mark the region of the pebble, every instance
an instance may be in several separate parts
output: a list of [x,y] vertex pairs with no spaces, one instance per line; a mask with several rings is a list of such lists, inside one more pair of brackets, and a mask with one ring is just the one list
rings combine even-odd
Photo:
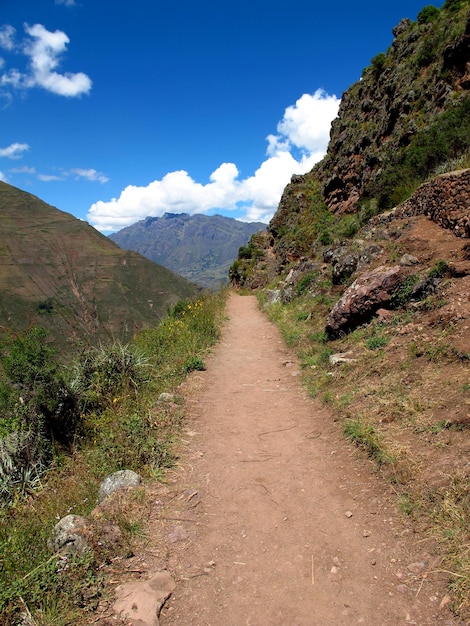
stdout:
[[347,518],[351,518],[353,515],[354,514],[350,511],[347,511],[346,510],[345,515]]

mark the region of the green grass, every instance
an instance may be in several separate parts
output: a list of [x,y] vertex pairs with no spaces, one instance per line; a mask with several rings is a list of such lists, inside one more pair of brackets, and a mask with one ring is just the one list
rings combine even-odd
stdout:
[[359,417],[346,419],[343,423],[343,431],[350,441],[365,451],[379,466],[385,463],[390,463],[394,462],[394,458],[380,436],[376,431],[374,427],[363,418]]
[[370,350],[376,350],[384,347],[389,343],[390,339],[383,335],[376,335],[367,339],[366,339],[365,343],[366,347]]

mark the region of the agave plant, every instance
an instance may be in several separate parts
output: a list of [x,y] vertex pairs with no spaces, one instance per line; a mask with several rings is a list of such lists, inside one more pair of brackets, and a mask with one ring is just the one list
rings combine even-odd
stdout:
[[79,398],[82,410],[96,410],[108,406],[112,403],[114,398],[135,394],[139,386],[149,378],[149,360],[139,351],[126,344],[117,341],[112,344],[91,348],[76,361],[72,368],[71,388]]

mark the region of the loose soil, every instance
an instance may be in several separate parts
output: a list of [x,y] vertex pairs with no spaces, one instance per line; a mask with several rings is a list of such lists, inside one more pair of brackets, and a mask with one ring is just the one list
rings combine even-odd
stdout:
[[[169,571],[177,584],[174,592],[160,613],[161,626],[336,626],[359,624],[368,626],[431,625],[456,626],[461,623],[449,612],[448,577],[429,537],[415,534],[408,518],[399,512],[397,495],[357,449],[347,443],[338,423],[323,405],[307,396],[301,384],[301,372],[295,357],[286,347],[278,331],[258,307],[256,297],[231,295],[228,301],[226,321],[220,341],[207,361],[207,371],[194,373],[181,388],[187,412],[179,464],[166,485],[156,485],[147,490],[148,530],[142,551],[114,566],[116,574],[112,584],[147,579],[159,571]],[[130,624],[136,622],[110,617],[111,602],[98,607],[98,624]]]

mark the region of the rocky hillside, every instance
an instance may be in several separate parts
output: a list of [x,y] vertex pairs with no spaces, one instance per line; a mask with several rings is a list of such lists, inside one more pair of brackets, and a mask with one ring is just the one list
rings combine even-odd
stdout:
[[247,244],[252,234],[267,229],[264,223],[247,223],[219,215],[210,216],[166,213],[161,217],[149,217],[110,236],[120,247],[138,252],[150,260],[169,268],[193,282],[205,287],[217,289],[222,282],[226,282],[230,265],[237,256],[240,247]]
[[440,168],[455,167],[453,162],[469,149],[468,126],[461,123],[470,116],[470,100],[468,96],[470,85],[470,70],[468,63],[470,48],[470,23],[467,15],[468,7],[466,2],[448,2],[442,12],[422,11],[417,23],[405,18],[393,31],[394,41],[387,53],[377,55],[363,73],[362,80],[351,87],[343,96],[338,118],[332,126],[329,156],[318,168],[318,175],[322,182],[325,201],[332,212],[355,212],[364,200],[375,198],[381,208],[390,208],[409,194],[410,188]]
[[294,175],[285,190],[277,211],[268,228],[273,249],[279,262],[284,264],[302,256],[309,256],[316,245],[333,242],[331,215],[355,217],[343,220],[343,234],[349,235],[372,215],[395,206],[409,197],[422,182],[437,174],[467,166],[470,147],[470,25],[468,0],[447,0],[441,10],[428,6],[423,9],[415,22],[405,19],[393,29],[394,40],[388,51],[379,53],[363,71],[362,78],[343,94],[338,116],[332,125],[327,155],[310,173],[303,176]]
[[337,119],[333,123],[327,155],[309,174],[293,177],[265,234],[253,236],[246,250],[230,268],[231,284],[256,290],[270,315],[279,322],[287,341],[298,349],[308,390],[329,405],[348,438],[369,456],[375,468],[395,485],[398,508],[411,518],[427,550],[415,574],[425,583],[428,576],[444,573],[450,578],[448,600],[465,624],[470,621],[470,470],[468,465],[470,414],[470,0],[447,0],[441,9],[427,5],[415,21],[403,20],[393,31],[395,38],[389,50],[376,56],[359,81],[344,94]]
[[106,338],[129,339],[137,330],[155,323],[165,314],[169,305],[197,293],[195,286],[169,270],[153,263],[136,253],[121,250],[117,245],[84,222],[45,203],[36,197],[0,181],[0,327],[16,330],[23,329],[34,323],[44,326],[62,343],[73,337],[92,342]]

